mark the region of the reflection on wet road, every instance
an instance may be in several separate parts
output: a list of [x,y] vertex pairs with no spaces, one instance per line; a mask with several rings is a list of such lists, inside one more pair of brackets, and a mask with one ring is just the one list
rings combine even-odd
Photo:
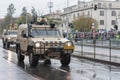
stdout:
[[[1,53],[1,54],[5,60],[6,59],[9,62],[11,62],[17,65],[17,67],[21,68],[22,69],[28,73],[34,76],[34,77],[43,78],[45,80],[120,80],[120,68],[115,66],[106,65],[106,64],[97,63],[85,60],[72,57],[71,64],[69,66],[65,67],[61,66],[60,62],[58,61],[60,60],[56,60],[52,59],[51,64],[52,65],[44,65],[42,61],[39,61],[39,65],[37,67],[33,67],[35,68],[29,66],[28,58],[27,56],[24,62],[17,62],[17,60],[16,53],[8,50],[2,49],[2,47],[0,47]],[[13,50],[12,48],[11,50]]]

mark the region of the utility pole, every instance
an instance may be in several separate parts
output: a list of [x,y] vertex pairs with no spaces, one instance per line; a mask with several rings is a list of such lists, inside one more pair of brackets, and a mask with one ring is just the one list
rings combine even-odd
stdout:
[[[68,36],[68,31],[69,19],[69,12],[66,17],[67,17],[67,27],[66,25],[67,31],[67,38]],[[69,5],[69,0],[67,0],[67,9]]]
[[67,8],[69,5],[69,0],[67,0]]
[[49,12],[51,15],[51,9],[53,6],[53,2],[50,0],[50,2],[48,2]]
[[28,22],[27,10],[25,6],[25,11],[26,21],[26,25]]

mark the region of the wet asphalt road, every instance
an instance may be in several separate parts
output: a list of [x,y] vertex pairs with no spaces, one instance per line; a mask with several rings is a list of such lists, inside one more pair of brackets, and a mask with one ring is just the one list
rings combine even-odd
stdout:
[[98,63],[93,62],[81,59],[80,59],[73,57],[72,57],[70,65],[66,67],[62,67],[59,60],[56,60],[52,59],[51,62],[52,62],[51,65],[45,65],[44,66],[43,61],[39,61],[39,65],[37,67],[33,67],[35,68],[29,66],[28,57],[25,58],[24,62],[18,63],[17,61],[17,57],[15,52],[13,52],[14,50],[14,48],[10,48],[10,50],[6,50],[2,48],[2,44],[0,44],[0,48],[1,54],[0,54],[2,57],[3,58],[8,61],[12,63],[17,65],[17,67],[21,69],[22,70],[23,70],[29,74],[33,75],[34,77],[41,78],[45,80],[120,80],[120,67],[112,66],[104,64]]

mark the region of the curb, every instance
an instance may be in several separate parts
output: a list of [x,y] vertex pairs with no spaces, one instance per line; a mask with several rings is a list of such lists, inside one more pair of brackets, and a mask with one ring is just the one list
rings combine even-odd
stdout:
[[88,60],[95,62],[97,62],[107,64],[115,66],[120,66],[120,63],[113,62],[111,61],[107,61],[99,59],[93,59],[95,58],[86,57],[77,55],[73,55],[71,56],[75,57]]
[[[112,49],[116,49],[116,50],[120,49],[120,47],[111,47],[111,48],[107,46],[105,46],[95,45],[95,47],[106,48]],[[94,45],[92,44],[82,44],[82,46],[90,46],[94,47]],[[81,44],[80,44],[76,44],[74,45],[81,46]]]

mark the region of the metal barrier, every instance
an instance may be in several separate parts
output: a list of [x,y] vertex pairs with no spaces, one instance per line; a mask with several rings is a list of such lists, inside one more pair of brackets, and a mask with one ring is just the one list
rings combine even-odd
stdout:
[[77,41],[74,41],[76,46],[78,47],[77,51],[81,53],[80,56],[91,57],[89,58],[98,59],[109,61],[112,62],[110,61],[120,63],[119,60],[120,62],[120,41],[118,40],[113,40],[115,39],[111,40],[95,40],[95,43],[93,39],[79,39],[79,41],[75,42]]

